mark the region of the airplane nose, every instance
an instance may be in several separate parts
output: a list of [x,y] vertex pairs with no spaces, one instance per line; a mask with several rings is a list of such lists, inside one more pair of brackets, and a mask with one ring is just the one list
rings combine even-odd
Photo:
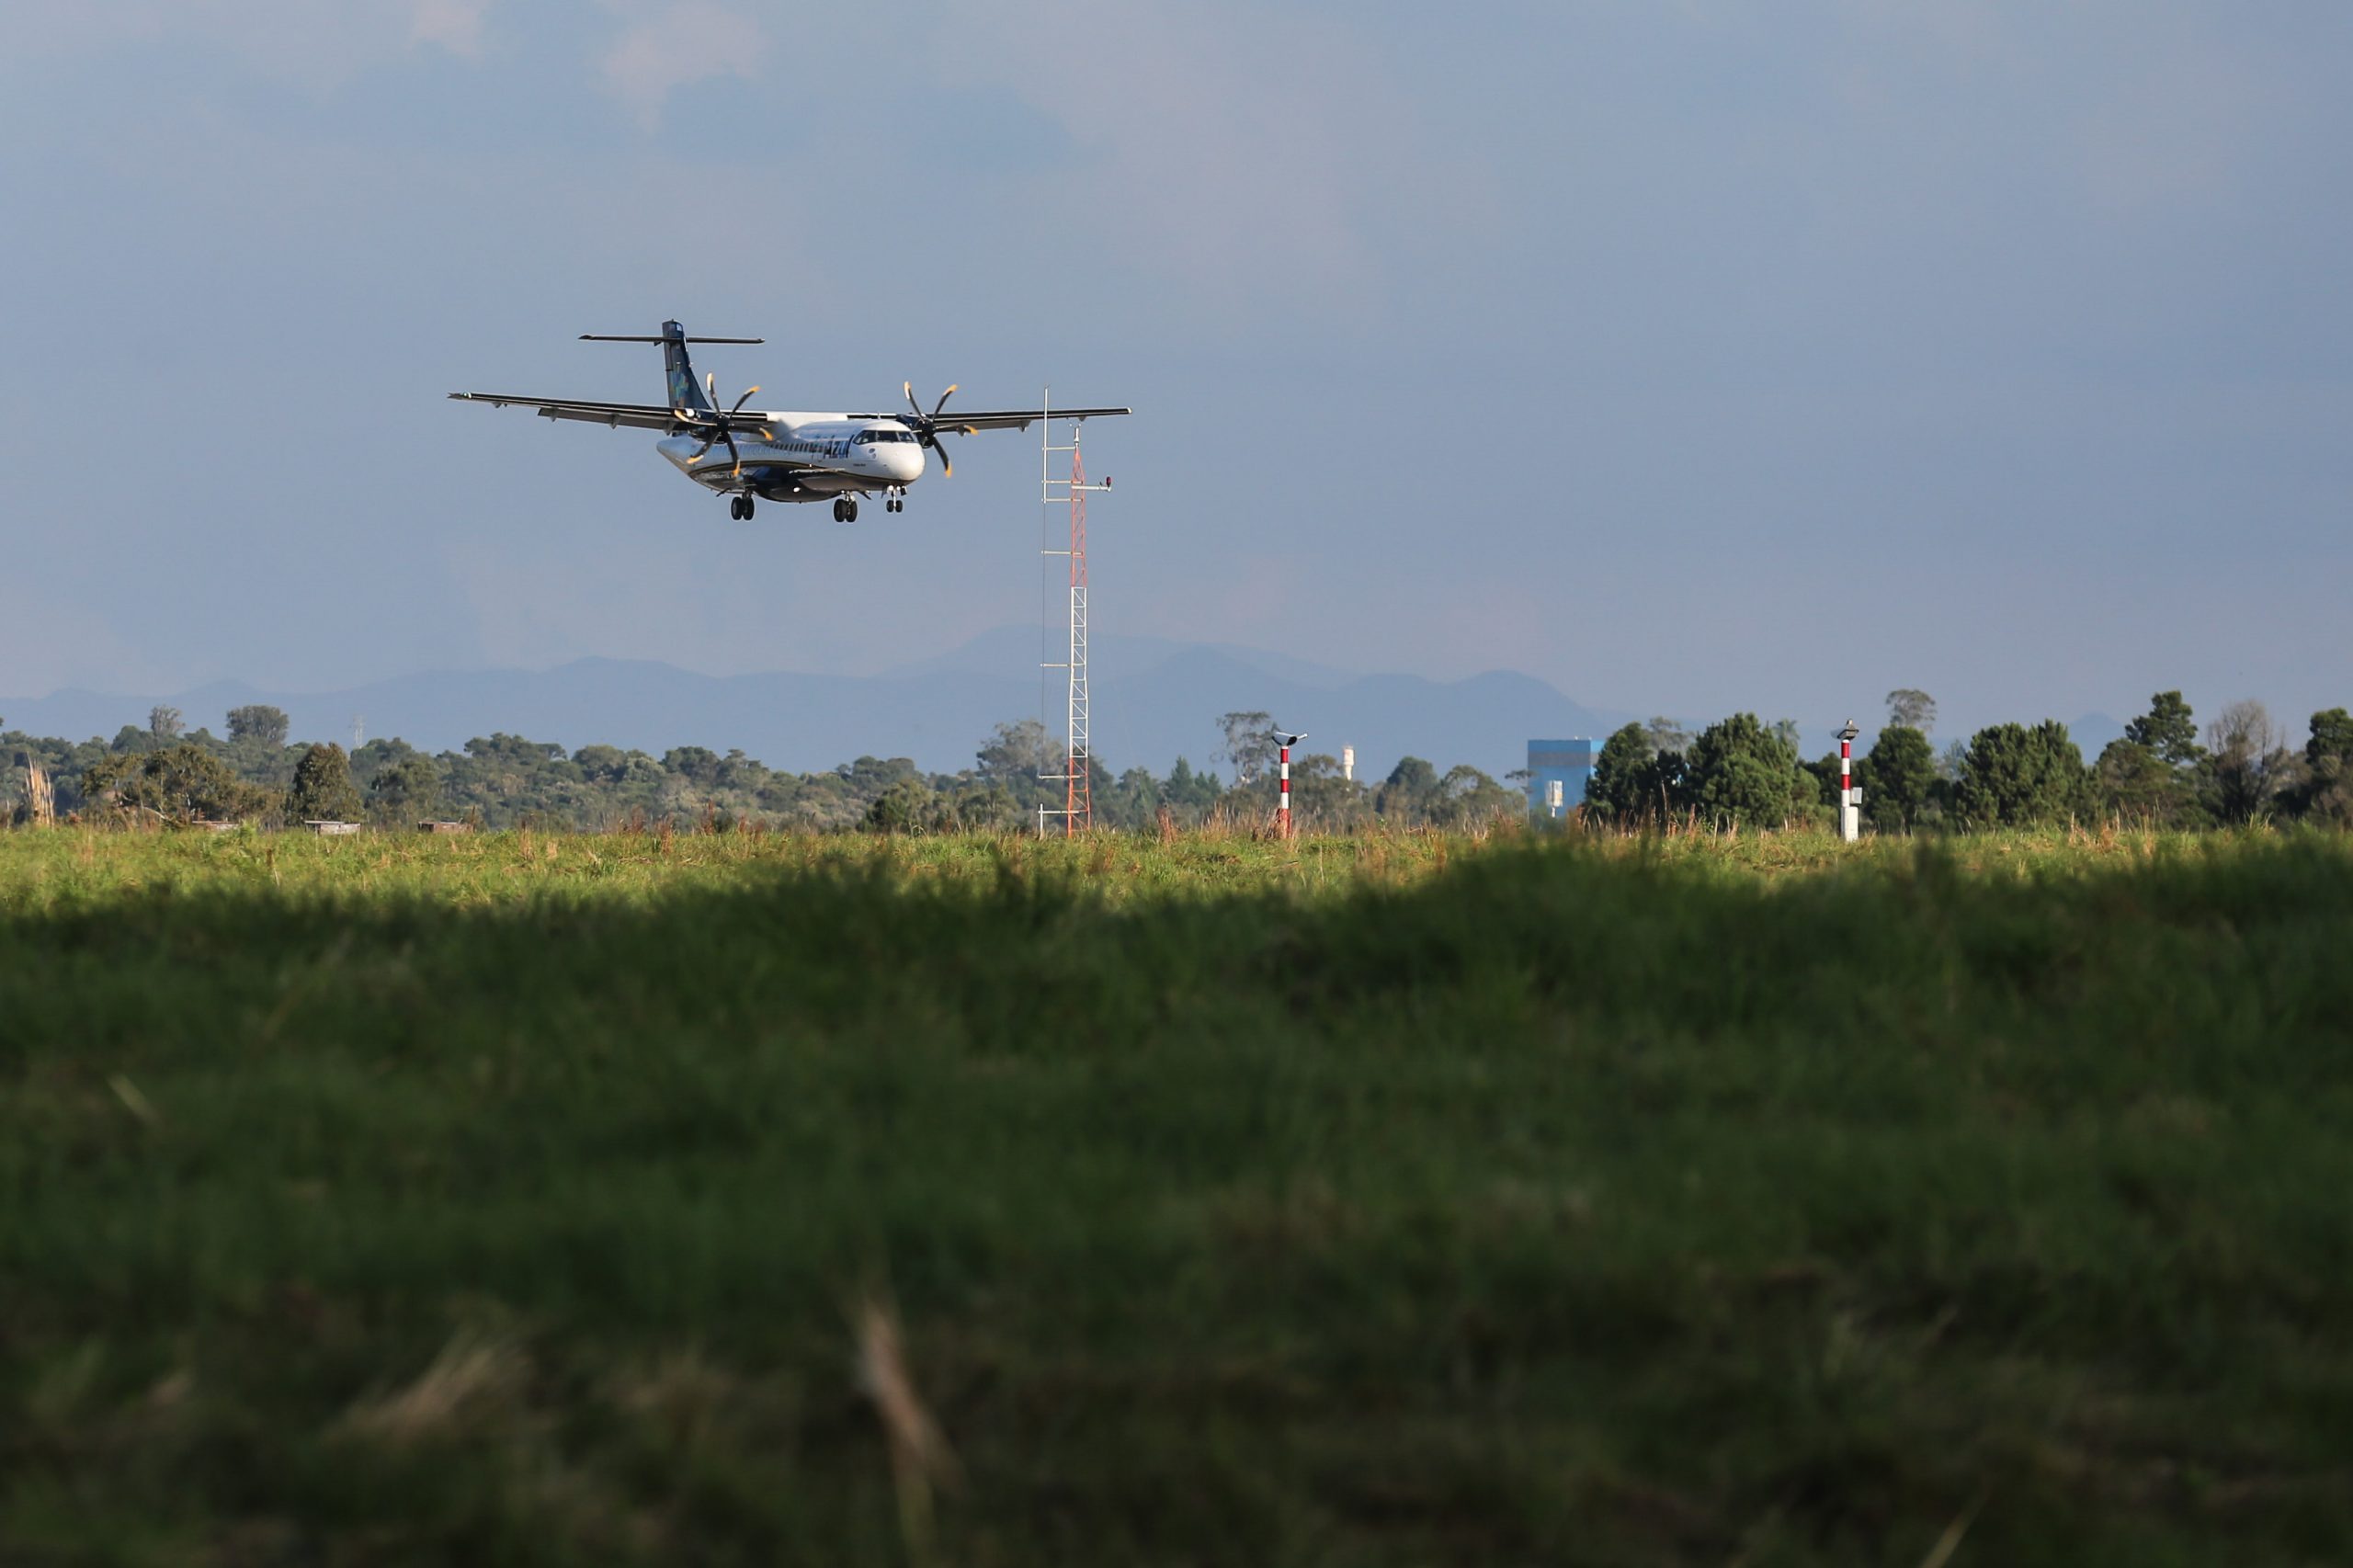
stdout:
[[890,454],[890,467],[893,479],[902,482],[909,482],[921,477],[924,466],[924,449],[918,445],[903,444],[893,446]]

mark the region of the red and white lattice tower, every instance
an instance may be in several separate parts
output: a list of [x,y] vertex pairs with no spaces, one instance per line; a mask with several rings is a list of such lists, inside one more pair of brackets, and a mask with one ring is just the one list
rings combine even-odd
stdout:
[[[1042,779],[1065,783],[1064,805],[1060,812],[1040,806],[1040,833],[1047,816],[1061,815],[1068,837],[1091,828],[1091,701],[1088,680],[1088,567],[1086,494],[1109,489],[1109,481],[1091,485],[1086,479],[1080,445],[1083,423],[1073,421],[1067,447],[1053,443],[1049,391],[1040,406],[1046,413],[1041,421],[1041,508],[1049,518],[1055,502],[1067,500],[1069,526],[1067,549],[1043,548],[1042,554],[1067,556],[1068,631],[1065,661],[1043,661],[1043,667],[1065,670],[1065,764],[1061,773],[1041,775]],[[1052,472],[1052,457],[1064,451],[1069,455],[1069,476],[1058,479]]]

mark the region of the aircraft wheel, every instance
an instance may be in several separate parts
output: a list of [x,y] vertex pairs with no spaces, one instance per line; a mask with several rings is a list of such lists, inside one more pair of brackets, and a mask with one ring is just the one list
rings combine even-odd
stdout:
[[845,509],[845,521],[855,522],[858,515],[858,501],[854,498],[845,498],[844,506]]
[[746,493],[740,497],[742,519],[748,521],[754,517],[755,500],[750,494]]
[[731,519],[739,521],[743,520],[743,498],[739,495],[732,495],[729,500]]

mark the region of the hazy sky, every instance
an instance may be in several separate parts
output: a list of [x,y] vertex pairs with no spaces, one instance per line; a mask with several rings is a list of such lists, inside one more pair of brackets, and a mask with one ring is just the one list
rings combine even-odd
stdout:
[[704,671],[883,669],[1039,613],[1034,437],[971,437],[897,517],[767,505],[745,526],[652,455],[650,437],[445,402],[461,387],[638,401],[659,395],[655,352],[574,341],[659,324],[769,340],[702,356],[726,392],[756,380],[767,406],[880,408],[959,381],[972,407],[1056,398],[1133,403],[1139,416],[1089,428],[1090,465],[1119,482],[1094,514],[1098,628],[1270,647],[1345,669],[1536,673],[1585,702],[1706,718],[1745,708],[1824,728],[1904,684],[1940,698],[1946,734],[1995,719],[2136,712],[2153,688],[2181,687],[2202,711],[2253,695],[2293,724],[2353,687],[2353,7],[2146,0],[1557,0],[1551,5],[926,3],[787,6],[718,0],[104,0],[72,7],[0,2],[0,690],[176,689],[220,676],[316,689],[429,667],[543,666],[587,654],[659,658]]

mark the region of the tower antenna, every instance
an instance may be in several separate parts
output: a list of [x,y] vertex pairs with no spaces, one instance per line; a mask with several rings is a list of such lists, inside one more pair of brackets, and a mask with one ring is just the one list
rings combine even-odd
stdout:
[[[1040,804],[1040,829],[1042,836],[1048,816],[1061,816],[1067,836],[1075,836],[1092,826],[1091,774],[1091,697],[1088,676],[1088,573],[1086,494],[1109,490],[1109,482],[1093,485],[1086,481],[1081,450],[1082,420],[1072,420],[1069,444],[1054,444],[1049,387],[1041,395],[1041,533],[1051,539],[1052,510],[1058,500],[1068,506],[1068,547],[1041,547],[1041,555],[1067,557],[1067,633],[1065,661],[1041,661],[1042,668],[1065,670],[1065,757],[1061,774],[1040,774],[1041,781],[1062,781],[1065,787],[1063,806],[1058,811]],[[1052,458],[1063,452],[1070,454],[1068,477],[1055,477]]]

